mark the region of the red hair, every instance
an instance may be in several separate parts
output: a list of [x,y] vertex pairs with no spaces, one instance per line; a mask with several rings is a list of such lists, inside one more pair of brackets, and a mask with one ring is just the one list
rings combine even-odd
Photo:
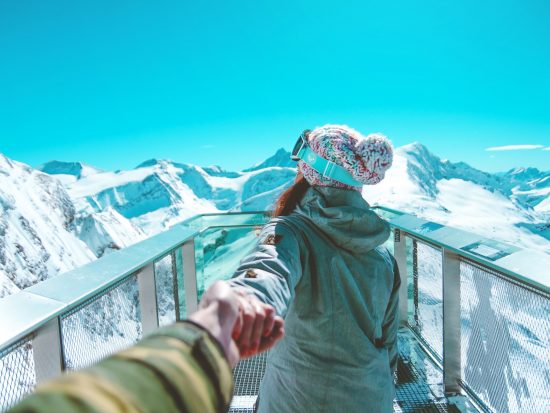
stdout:
[[281,195],[276,202],[274,207],[273,216],[286,216],[291,214],[295,209],[297,205],[302,199],[306,191],[310,186],[309,184],[301,173],[299,172],[293,185],[281,194]]

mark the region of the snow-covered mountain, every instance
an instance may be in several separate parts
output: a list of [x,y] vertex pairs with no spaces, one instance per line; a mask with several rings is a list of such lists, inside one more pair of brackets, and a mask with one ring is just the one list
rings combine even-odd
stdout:
[[120,214],[114,208],[108,207],[103,210],[91,214],[86,211],[80,211],[75,218],[75,226],[74,233],[80,240],[84,241],[88,248],[93,252],[96,257],[100,257],[111,251],[118,250],[124,247],[146,238],[145,234],[142,230]]
[[[453,163],[442,160],[428,151],[426,147],[418,143],[415,143],[398,148],[395,152],[394,163],[383,181],[377,185],[364,187],[363,196],[372,204],[385,205],[395,209],[415,214],[420,217],[476,233],[527,248],[538,249],[550,254],[550,214],[543,208],[548,201],[550,189],[550,180],[544,177],[550,175],[531,168],[532,175],[526,175],[523,180],[521,175],[509,173],[498,175],[489,174],[471,167],[464,163]],[[522,191],[539,194],[546,193],[546,196],[518,196]]]
[[0,153],[0,298],[30,286],[53,275],[70,270],[96,259],[111,250],[120,249],[144,238],[145,233],[113,209],[108,208],[93,214],[77,210],[62,182],[68,183],[66,172],[61,175],[48,175],[19,162],[12,161]]
[[98,173],[103,172],[101,170],[80,162],[67,162],[57,161],[53,160],[39,166],[38,169],[47,174],[56,175],[56,178],[60,180],[64,183],[69,183],[82,178]]
[[117,250],[164,230],[188,217],[201,213],[233,209],[244,210],[263,210],[269,208],[277,196],[293,179],[296,170],[278,164],[281,154],[280,150],[275,156],[265,161],[265,167],[252,169],[248,172],[229,172],[215,166],[205,168],[162,160],[149,160],[128,171],[106,172],[79,162],[49,162],[39,167],[40,171],[0,155],[0,298],[32,285],[46,278],[82,265],[113,250]]
[[290,159],[290,153],[281,147],[273,156],[262,162],[250,168],[244,170],[243,172],[249,172],[276,166],[279,167],[284,167],[295,168],[295,162]]
[[[517,244],[526,248],[536,248],[550,253],[550,200],[550,172],[542,172],[534,168],[517,168],[502,174],[490,174],[476,169],[463,162],[455,163],[440,159],[420,143],[416,142],[396,149],[394,165],[380,185],[365,187],[364,196],[371,204],[386,205],[419,215],[425,218]],[[66,185],[79,210],[91,208],[97,213],[110,206],[150,236],[199,211],[235,210],[261,210],[269,208],[283,189],[290,185],[295,173],[294,164],[285,150],[280,148],[274,156],[242,172],[225,171],[216,165],[207,168],[154,159],[144,162],[131,171],[96,173]]]
[[152,235],[164,230],[190,216],[204,212],[214,212],[233,209],[246,210],[256,209],[263,210],[269,208],[278,193],[289,184],[295,175],[295,169],[287,166],[278,166],[276,160],[270,158],[264,163],[270,165],[245,172],[228,172],[216,167],[205,168],[163,160],[149,160],[128,171],[96,173],[66,184],[67,189],[77,209],[90,215],[110,209],[114,210],[148,235]]
[[[165,160],[150,159],[131,170],[108,172],[77,162],[48,162],[40,167],[43,173],[2,156],[0,160],[0,298],[45,278],[83,264],[112,250],[119,249],[162,231],[197,213],[233,210],[264,210],[270,208],[279,194],[292,183],[295,176],[294,163],[289,160],[289,153],[282,149],[269,159],[241,172],[226,171],[218,166],[202,167]],[[394,165],[380,184],[364,187],[363,196],[372,204],[384,205],[416,214],[422,217],[512,243],[525,248],[534,248],[550,253],[550,172],[542,172],[533,168],[512,170],[501,174],[491,174],[480,171],[464,163],[453,163],[440,159],[418,142],[395,149]]]
[[73,204],[63,185],[55,178],[21,163],[13,161],[0,154],[0,297],[10,294],[44,279],[53,274],[66,271],[97,258],[74,233],[76,212]]
[[507,171],[502,177],[510,181],[513,186],[511,190],[514,199],[525,205],[532,207],[536,211],[545,214],[550,214],[550,171],[542,172],[535,168],[518,168]]

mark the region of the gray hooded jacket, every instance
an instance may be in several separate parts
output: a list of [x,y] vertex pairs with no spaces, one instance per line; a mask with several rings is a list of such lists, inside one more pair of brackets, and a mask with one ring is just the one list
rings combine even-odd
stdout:
[[263,229],[257,247],[244,259],[231,282],[234,287],[256,295],[259,299],[274,306],[279,314],[285,317],[285,338],[270,352],[267,369],[260,388],[258,413],[347,412],[391,412],[394,395],[393,373],[397,360],[396,346],[399,275],[393,258],[387,249],[381,246],[388,239],[390,232],[389,225],[372,211],[359,192],[333,188],[313,187],[308,189],[295,211],[289,216],[272,219]]

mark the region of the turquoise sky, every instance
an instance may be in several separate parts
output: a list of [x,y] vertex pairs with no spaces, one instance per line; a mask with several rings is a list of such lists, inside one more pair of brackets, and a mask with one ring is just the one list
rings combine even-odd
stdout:
[[[486,171],[498,171],[521,165],[550,169],[550,129],[550,0],[420,1],[210,1],[112,1],[0,0],[0,153],[35,166],[49,160],[80,160],[105,169],[127,169],[152,156],[205,165],[218,164],[229,169],[241,169],[269,156],[279,147],[290,148],[301,129],[327,123],[346,123],[363,132],[384,132],[398,146],[418,140],[440,157],[467,162]],[[489,151],[485,148],[511,145],[538,145],[534,149]]]

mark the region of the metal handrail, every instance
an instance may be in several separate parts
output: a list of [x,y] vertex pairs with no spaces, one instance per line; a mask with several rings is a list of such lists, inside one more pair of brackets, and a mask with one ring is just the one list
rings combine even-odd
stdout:
[[[102,294],[123,280],[136,275],[140,286],[140,302],[144,332],[150,331],[158,325],[154,279],[154,265],[159,259],[180,249],[184,257],[183,280],[188,314],[196,309],[197,301],[196,259],[194,240],[208,230],[228,228],[250,228],[265,223],[270,215],[268,211],[199,214],[182,222],[165,232],[113,253],[84,266],[41,282],[34,286],[0,300],[0,351],[5,351],[9,347],[32,335],[38,381],[50,377],[62,369],[62,357],[59,353],[60,343],[60,318],[84,303]],[[387,220],[394,231],[394,255],[402,274],[407,274],[407,249],[405,241],[408,238],[429,244],[441,251],[443,292],[443,349],[445,354],[441,362],[444,372],[445,390],[449,393],[460,391],[461,382],[460,367],[460,332],[460,297],[454,292],[460,289],[460,260],[467,260],[495,272],[514,283],[536,291],[546,297],[550,294],[550,255],[525,250],[478,235],[445,226],[382,206],[375,206],[371,208],[394,215]],[[403,282],[400,294],[401,300],[400,317],[403,324],[407,326],[407,283]],[[40,366],[40,358],[60,360],[57,370]],[[220,217],[220,221],[211,218]]]
[[[184,221],[165,232],[113,253],[76,269],[41,282],[22,291],[0,300],[0,314],[17,314],[17,321],[12,317],[0,317],[0,348],[4,348],[15,342],[55,317],[77,306],[92,296],[159,259],[211,227],[221,227],[222,225],[208,225],[198,228],[190,228],[194,222],[206,217],[227,217],[249,215],[270,215],[265,210],[252,212],[209,213],[197,215]],[[410,237],[450,251],[460,256],[507,276],[516,281],[546,293],[550,293],[550,256],[543,253],[523,250],[503,243],[497,243],[506,251],[511,251],[498,260],[490,260],[464,249],[468,245],[487,242],[494,244],[492,240],[481,236],[445,226],[426,232],[418,229],[434,223],[381,205],[372,208],[398,215],[389,220],[390,225]],[[528,271],[541,273],[535,278],[529,275]],[[67,289],[67,283],[71,284],[71,290]]]
[[[479,264],[487,268],[498,272],[511,279],[550,295],[550,255],[543,252],[527,250],[502,242],[493,240],[487,237],[450,227],[441,225],[435,222],[422,219],[410,214],[403,213],[389,220],[390,225],[395,229],[399,229],[408,236],[438,248],[442,248]],[[495,257],[481,255],[474,251],[476,246],[494,251]],[[375,207],[373,208],[395,213],[394,211],[385,207]]]
[[[265,215],[265,212],[246,212],[238,214],[200,214],[178,224],[169,230],[101,258],[78,268],[38,283],[31,287],[0,300],[0,336],[0,349],[10,346],[57,317],[69,311],[120,281],[138,272],[207,230],[210,226],[190,229],[189,224],[202,218],[212,216],[224,216]],[[247,226],[242,223],[233,226]]]

